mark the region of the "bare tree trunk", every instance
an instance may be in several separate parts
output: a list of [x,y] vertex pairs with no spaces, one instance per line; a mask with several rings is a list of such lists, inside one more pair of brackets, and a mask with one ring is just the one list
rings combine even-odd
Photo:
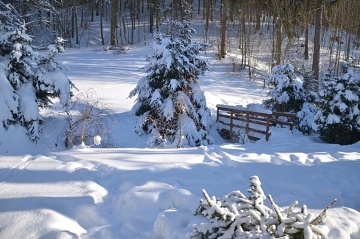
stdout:
[[[307,60],[309,59],[309,27],[308,20],[309,19],[305,18],[305,34],[304,51],[304,59]],[[306,12],[309,12],[310,9],[309,0],[306,0],[306,9],[305,7]]]
[[75,30],[76,44],[79,44],[79,36],[78,23],[78,19],[77,21],[78,17],[76,4],[74,7],[75,21]]
[[131,37],[130,44],[134,45],[134,33],[136,26],[136,17],[137,13],[136,15],[137,8],[136,4],[134,0],[132,0],[130,4],[130,11],[131,27]]
[[200,10],[201,2],[202,1],[198,0],[198,12],[197,10],[198,14],[200,14]]
[[160,5],[160,0],[155,0],[156,2],[156,30],[159,31],[161,22],[161,18]]
[[101,38],[102,44],[104,47],[105,43],[104,39],[103,26],[103,18],[104,12],[103,3],[102,1],[104,0],[100,0],[99,2],[100,6],[99,5],[100,9],[100,28]]
[[153,33],[154,29],[154,19],[155,13],[154,4],[154,0],[149,0],[148,2],[149,6],[147,7],[151,8],[149,10],[149,29],[150,33]]
[[[23,1],[23,14],[25,22],[28,23],[30,22],[29,17],[29,10],[31,2],[31,0],[27,1]],[[30,28],[30,25],[27,26],[28,30],[32,30]]]
[[75,36],[75,9],[74,11],[75,7],[76,6],[73,6],[73,10],[71,12],[71,38],[74,38]]
[[128,43],[128,39],[126,31],[125,17],[123,15],[122,18],[123,30],[124,40],[126,45]]
[[319,80],[320,62],[320,49],[321,45],[320,44],[321,38],[322,18],[322,11],[323,5],[322,0],[317,0],[316,13],[315,27],[314,42],[314,49],[312,67],[313,74],[313,78],[318,81]]
[[119,40],[120,38],[120,45],[122,46],[124,45],[123,28],[121,22],[123,18],[123,9],[124,5],[122,0],[119,1],[118,12],[118,29],[117,29],[119,33],[119,38],[117,41],[118,45],[119,44]]
[[275,52],[274,58],[276,66],[277,65],[281,64],[282,46],[282,41],[283,25],[281,20],[278,20],[277,24],[276,25],[276,38],[275,49],[274,54]]
[[340,57],[342,45],[343,43],[342,38],[343,40],[343,31],[340,30],[341,32],[338,38],[336,39],[337,43],[336,46],[337,44],[335,59],[335,65],[336,75],[339,75],[340,65]]
[[214,8],[216,7],[215,4],[216,6],[216,1],[212,0],[209,0],[211,4],[211,8],[210,9],[211,13],[211,17],[210,20],[213,21],[214,21]]
[[348,61],[349,61],[350,56],[350,52],[351,46],[350,48],[351,44],[351,34],[349,33],[347,33],[347,43],[345,55],[345,60]]
[[[84,27],[84,7],[85,6],[81,5],[81,16],[80,20],[81,18],[80,22],[80,26],[81,28]],[[76,5],[76,4],[77,3],[73,4]]]
[[[203,19],[205,19],[205,18],[206,10],[205,12],[206,6],[206,2],[210,1],[208,0],[203,0]],[[199,8],[200,8],[200,7],[199,6]]]
[[94,3],[93,2],[89,3],[91,4],[90,7],[90,11],[91,17],[90,21],[93,22],[94,22],[94,13],[95,15]]
[[304,59],[307,60],[309,59],[309,27],[307,23],[305,25],[305,35],[304,50]]
[[118,0],[111,0],[111,20],[110,37],[110,45],[115,46],[116,44],[116,30],[118,27],[118,22],[117,18],[118,14],[118,7],[119,3]]
[[240,23],[239,21],[240,27],[240,42],[239,47],[241,50],[241,60],[240,69],[244,69],[246,64],[246,51],[247,47],[246,40],[246,21],[245,12],[243,11],[241,12]]
[[204,0],[204,4],[206,3],[204,10],[205,18],[205,42],[208,42],[208,36],[209,28],[210,12],[210,7],[211,3],[210,0]]
[[221,34],[220,38],[220,43],[219,56],[218,54],[219,59],[224,58],[225,58],[226,54],[226,49],[227,31],[227,26],[228,4],[228,0],[222,0],[221,3],[221,30],[220,28]]

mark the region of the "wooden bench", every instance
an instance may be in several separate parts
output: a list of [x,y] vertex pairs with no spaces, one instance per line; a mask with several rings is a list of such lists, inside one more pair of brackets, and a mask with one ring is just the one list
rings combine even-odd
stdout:
[[220,133],[224,138],[233,139],[233,136],[236,135],[236,131],[241,130],[245,131],[247,137],[251,140],[256,141],[260,139],[261,135],[265,135],[267,142],[271,136],[270,127],[276,125],[280,125],[281,127],[288,126],[292,132],[294,125],[295,115],[293,114],[282,112],[257,112],[238,108],[240,107],[225,105],[217,105],[217,121],[228,127],[228,129],[224,128]]

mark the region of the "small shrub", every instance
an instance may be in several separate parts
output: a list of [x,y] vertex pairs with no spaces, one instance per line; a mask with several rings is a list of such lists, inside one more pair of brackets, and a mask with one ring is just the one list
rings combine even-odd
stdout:
[[67,123],[67,128],[65,132],[65,146],[68,148],[79,145],[101,145],[101,139],[106,139],[109,131],[109,127],[103,115],[108,115],[109,111],[99,99],[95,97],[94,92],[90,90],[84,93],[79,94],[66,108],[63,115],[66,119]]

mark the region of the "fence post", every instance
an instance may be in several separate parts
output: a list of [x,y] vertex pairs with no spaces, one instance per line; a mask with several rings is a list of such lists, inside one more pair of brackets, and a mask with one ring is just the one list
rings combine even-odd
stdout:
[[233,111],[231,111],[230,114],[230,136],[232,139],[233,135],[232,129],[233,127]]
[[290,129],[293,134],[293,124],[292,122],[294,122],[295,118],[294,120],[295,116],[294,115],[292,116],[290,116],[290,121],[292,124],[290,124]]
[[249,123],[249,111],[245,111],[246,115],[246,132],[247,136],[249,132],[249,126],[250,128]]
[[266,118],[266,141],[268,141],[270,136],[270,132],[269,134],[270,128],[270,119],[271,115],[267,115]]

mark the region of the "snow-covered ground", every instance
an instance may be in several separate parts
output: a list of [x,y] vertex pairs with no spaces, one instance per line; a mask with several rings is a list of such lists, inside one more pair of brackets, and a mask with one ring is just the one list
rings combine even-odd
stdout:
[[139,79],[143,75],[142,68],[145,64],[145,53],[151,54],[150,47],[135,47],[124,54],[94,48],[82,49],[69,49],[61,58],[68,69],[68,75],[81,92],[90,92],[110,110],[107,138],[102,139],[102,147],[81,147],[65,150],[63,145],[64,119],[58,115],[43,111],[47,123],[40,141],[35,145],[19,135],[23,129],[11,128],[7,131],[0,129],[0,238],[18,238],[65,239],[69,238],[124,239],[184,239],[198,220],[193,214],[205,188],[211,196],[221,197],[233,190],[247,191],[249,176],[259,175],[265,194],[271,194],[279,206],[287,206],[296,200],[308,206],[310,212],[317,214],[334,199],[338,200],[334,207],[330,209],[325,222],[329,226],[328,239],[360,239],[360,143],[346,146],[324,144],[315,136],[304,136],[295,130],[292,134],[288,128],[272,128],[272,135],[269,141],[261,140],[255,143],[235,144],[223,141],[217,134],[215,120],[217,104],[244,105],[262,102],[266,93],[259,84],[242,79],[238,75],[230,73],[231,65],[216,61],[211,53],[206,55],[211,64],[211,71],[199,80],[212,113],[211,133],[216,143],[206,147],[175,149],[156,149],[147,147],[144,139],[133,132],[135,117],[130,112],[134,99],[127,98]]

